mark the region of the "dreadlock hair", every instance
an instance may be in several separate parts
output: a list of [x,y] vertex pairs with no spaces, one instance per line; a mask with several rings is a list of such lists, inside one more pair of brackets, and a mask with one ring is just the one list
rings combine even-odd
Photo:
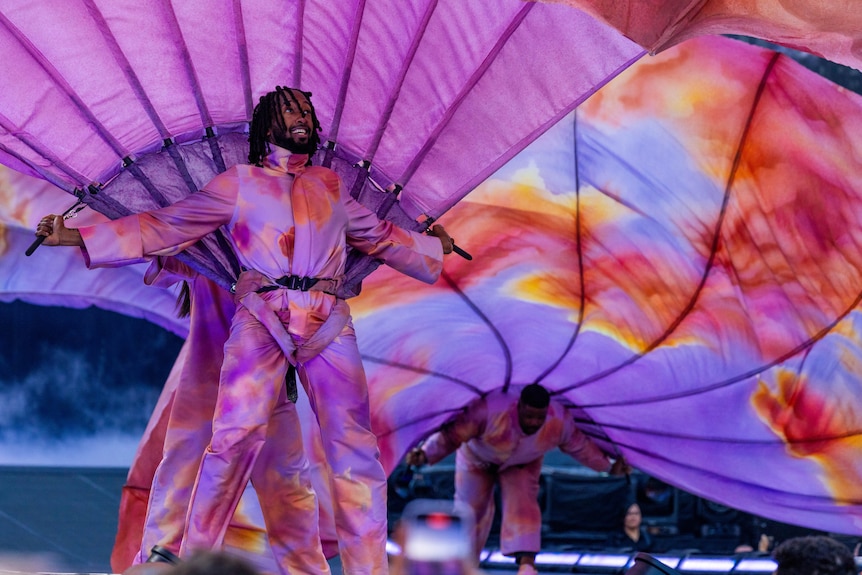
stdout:
[[316,149],[320,142],[320,126],[317,115],[311,100],[312,92],[280,86],[276,86],[275,90],[263,95],[254,109],[249,132],[249,163],[261,167],[263,159],[271,152],[269,134],[273,126],[278,126],[281,130],[286,130],[281,110],[282,105],[299,106],[299,102],[294,92],[299,92],[306,97],[311,108],[312,122],[312,132],[309,142],[311,149]]
[[520,396],[520,403],[532,407],[541,409],[549,406],[550,400],[550,395],[546,388],[536,383],[526,385],[523,389]]

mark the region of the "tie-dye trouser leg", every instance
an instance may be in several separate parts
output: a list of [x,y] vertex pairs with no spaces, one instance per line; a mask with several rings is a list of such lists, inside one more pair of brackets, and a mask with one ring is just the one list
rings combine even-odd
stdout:
[[[185,556],[196,549],[211,549],[220,546],[247,481],[251,479],[260,499],[270,543],[274,549],[285,550],[284,555],[289,564],[280,564],[284,573],[328,573],[329,569],[322,551],[319,537],[317,507],[309,476],[295,407],[286,400],[284,385],[287,361],[274,339],[246,309],[239,308],[234,317],[230,337],[227,343],[213,422],[212,441],[202,458],[194,490],[191,495],[181,555]],[[272,434],[277,434],[281,448],[261,453]]]
[[175,553],[179,553],[190,495],[196,478],[202,455],[210,442],[212,417],[218,389],[217,379],[208,383],[192,381],[187,386],[182,379],[177,389],[166,435],[163,457],[156,470],[152,484],[140,551],[136,563],[145,561],[154,545],[160,545]]
[[540,457],[532,462],[507,468],[499,472],[499,480],[502,513],[501,534],[501,552],[505,555],[512,555],[518,552],[538,552],[541,547],[541,512],[538,500],[539,482],[543,458]]
[[475,525],[473,545],[474,553],[478,556],[486,544],[491,528],[496,509],[493,493],[497,478],[496,472],[485,470],[466,460],[460,450],[456,454],[455,487],[455,501],[470,508],[474,515]]
[[323,553],[319,529],[319,518],[316,496],[311,486],[310,465],[302,447],[301,429],[295,406],[282,393],[283,399],[276,408],[267,430],[267,439],[252,470],[251,481],[260,501],[270,546],[277,562],[291,574],[329,573],[329,566]]
[[113,573],[123,573],[132,565],[140,562],[139,558],[153,480],[158,466],[163,458],[165,437],[177,384],[188,346],[184,345],[164,386],[139,444],[121,493],[118,517],[117,531],[111,555],[111,569]]
[[190,495],[203,454],[211,439],[213,414],[216,403],[224,345],[228,338],[231,319],[235,312],[232,295],[201,275],[191,282],[190,332],[187,341],[187,352],[177,382],[165,435],[162,458],[154,474],[142,536],[141,549],[136,562],[145,561],[154,545],[162,545],[174,553],[179,553]]
[[332,497],[342,565],[345,575],[375,574],[383,575],[389,572],[385,547],[387,534],[386,475],[380,462],[376,436],[371,431],[367,386],[352,324],[348,324],[337,338],[317,356],[300,366],[299,374],[319,423],[324,452],[331,468]]

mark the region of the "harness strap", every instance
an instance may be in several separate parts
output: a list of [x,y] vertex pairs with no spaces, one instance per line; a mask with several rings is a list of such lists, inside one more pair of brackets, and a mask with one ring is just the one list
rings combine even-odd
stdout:
[[320,291],[332,295],[337,295],[339,284],[339,280],[332,278],[317,278],[298,276],[288,274],[273,280],[275,283],[262,286],[255,290],[258,294],[284,288],[285,289],[296,290],[305,292],[310,291]]

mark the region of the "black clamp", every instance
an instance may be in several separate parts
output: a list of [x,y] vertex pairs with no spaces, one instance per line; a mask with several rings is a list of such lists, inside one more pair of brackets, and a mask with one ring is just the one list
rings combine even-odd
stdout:
[[317,278],[303,277],[292,275],[285,275],[275,280],[276,283],[291,290],[308,291],[320,280]]

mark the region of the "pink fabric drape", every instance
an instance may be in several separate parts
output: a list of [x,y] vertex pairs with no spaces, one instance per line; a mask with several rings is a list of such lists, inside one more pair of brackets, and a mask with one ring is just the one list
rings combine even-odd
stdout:
[[535,0],[541,2],[560,3],[581,9],[605,22],[651,52],[658,53],[688,39],[704,35],[733,34],[751,36],[810,53],[862,71],[862,11],[855,0],[824,1],[820,0],[542,0]]

